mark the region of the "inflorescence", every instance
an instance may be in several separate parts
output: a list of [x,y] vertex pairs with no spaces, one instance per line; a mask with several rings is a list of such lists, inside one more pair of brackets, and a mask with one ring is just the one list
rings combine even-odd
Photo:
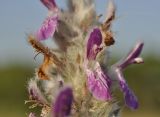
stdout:
[[[108,63],[109,60],[108,49],[111,46],[115,44],[114,35],[111,29],[112,23],[114,21],[116,9],[114,4],[112,0],[110,0],[108,4],[107,15],[104,22],[102,22],[99,20],[102,15],[97,15],[95,9],[95,5],[94,0],[67,0],[68,9],[65,10],[58,7],[55,0],[40,0],[43,5],[47,8],[49,12],[47,17],[40,28],[37,32],[28,36],[28,40],[31,45],[36,51],[36,52],[41,53],[44,57],[43,63],[36,69],[35,76],[28,83],[29,100],[25,102],[33,104],[29,108],[40,107],[40,115],[38,115],[42,117],[65,117],[69,116],[76,117],[115,117],[119,116],[120,111],[123,106],[119,104],[120,100],[117,100],[114,94],[115,90],[118,89],[124,94],[125,105],[132,109],[138,109],[138,102],[136,97],[132,90],[129,87],[123,75],[123,70],[128,66],[132,64],[138,64],[143,63],[143,59],[139,57],[143,47],[143,42],[138,42],[134,48],[128,53],[128,55],[118,62],[110,66]],[[45,44],[41,42],[46,40],[50,37],[56,43],[57,47],[50,48]],[[36,117],[38,116],[31,112],[28,117]]]

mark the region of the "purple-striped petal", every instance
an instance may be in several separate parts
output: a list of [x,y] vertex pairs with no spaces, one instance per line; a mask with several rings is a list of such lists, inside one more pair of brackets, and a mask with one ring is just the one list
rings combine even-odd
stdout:
[[40,0],[48,9],[53,11],[57,9],[57,4],[56,6],[55,0]]
[[115,68],[115,73],[116,71],[117,75],[119,82],[120,87],[122,92],[123,92],[125,99],[125,101],[126,105],[132,109],[137,109],[138,107],[138,102],[137,98],[133,92],[128,86],[123,76],[122,72],[118,67],[116,70]]
[[143,44],[144,45],[142,42],[138,42],[140,43],[137,43],[135,47],[128,53],[127,57],[123,60],[122,61],[119,66],[123,69],[127,67],[129,65],[135,63],[143,63],[143,59],[141,58],[139,58],[139,56],[143,48]]
[[68,87],[60,91],[58,95],[54,104],[53,105],[53,117],[65,117],[69,115],[70,115],[72,103],[73,101],[73,96],[72,89]]
[[132,90],[128,89],[125,93],[125,98],[126,106],[127,104],[130,108],[134,109],[137,109],[138,107],[139,106],[137,97],[135,96]]
[[108,76],[103,73],[103,71],[102,71],[100,66],[99,63],[97,63],[96,68],[96,69],[97,70],[93,71],[90,70],[88,68],[86,72],[87,76],[87,85],[89,90],[96,99],[101,100],[110,100],[111,98],[111,94],[109,90],[110,84]]
[[122,72],[128,65],[136,63],[136,64],[141,63],[143,63],[143,59],[139,57],[140,54],[142,50],[144,44],[142,42],[138,42],[140,43],[137,43],[135,47],[130,51],[126,58],[119,62],[119,63],[112,66],[113,74],[114,72],[116,76],[116,80],[118,81],[121,91],[123,92],[126,104],[128,106],[132,109],[137,109],[138,107],[138,101],[132,90],[129,88],[123,76],[123,73]]
[[38,40],[44,40],[49,38],[52,37],[57,27],[58,20],[58,16],[56,15],[52,16],[50,16],[46,18],[46,19],[43,23],[41,27],[38,31],[36,35]]
[[90,36],[87,43],[87,58],[90,60],[94,60],[95,59],[97,54],[98,54],[99,50],[100,52],[102,48],[100,46],[102,42],[102,36],[101,32],[99,28],[94,28],[90,35]]

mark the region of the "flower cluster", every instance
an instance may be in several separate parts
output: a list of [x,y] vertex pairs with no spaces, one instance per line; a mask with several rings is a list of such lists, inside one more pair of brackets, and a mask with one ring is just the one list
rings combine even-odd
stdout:
[[[59,8],[54,0],[40,0],[43,5],[49,10],[48,15],[41,27],[36,33],[29,35],[28,40],[34,49],[39,53],[43,54],[44,58],[43,62],[40,66],[36,71],[35,77],[30,80],[28,84],[29,99],[26,103],[32,103],[30,109],[38,106],[42,109],[39,116],[44,117],[64,117],[68,116],[79,117],[113,117],[118,116],[122,106],[113,94],[116,88],[120,89],[124,95],[125,105],[132,109],[138,109],[138,102],[136,97],[132,90],[129,87],[123,75],[123,71],[128,65],[135,64],[143,63],[143,59],[139,56],[142,50],[143,46],[142,42],[137,43],[135,47],[129,52],[127,56],[115,64],[109,67],[108,60],[108,48],[113,45],[115,41],[111,29],[112,23],[115,18],[115,11],[116,11],[114,3],[110,0],[108,4],[107,14],[106,18],[104,22],[100,22],[99,20],[102,15],[96,15],[94,0],[68,0],[68,9],[66,10]],[[41,42],[49,38],[52,38],[57,45],[57,48],[50,48],[45,44]],[[35,113],[30,113],[28,117],[36,117]]]

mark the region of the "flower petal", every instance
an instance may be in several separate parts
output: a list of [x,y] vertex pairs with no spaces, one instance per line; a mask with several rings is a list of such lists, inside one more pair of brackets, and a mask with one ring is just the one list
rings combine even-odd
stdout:
[[40,0],[48,9],[53,11],[53,10],[57,9],[57,4],[56,6],[55,0]]
[[52,16],[50,16],[46,18],[46,19],[43,23],[41,27],[38,31],[36,35],[38,40],[44,40],[50,38],[48,37],[52,37],[57,27],[58,21],[58,16],[56,15]]
[[119,66],[123,69],[129,65],[133,63],[142,63],[143,62],[142,58],[141,61],[139,58],[137,62],[137,56],[138,58],[143,48],[143,44],[144,45],[142,42],[138,42],[140,43],[137,43],[135,47],[128,53],[127,57],[123,60],[122,61]]
[[73,100],[73,96],[72,89],[68,87],[60,91],[60,93],[59,93],[53,106],[53,113],[54,117],[65,117],[69,115],[71,111],[71,108]]
[[119,86],[120,84],[121,91],[123,91],[125,99],[126,105],[130,107],[132,109],[137,109],[138,107],[138,102],[137,98],[132,91],[128,86],[125,80],[124,79],[123,75],[121,70],[117,68],[116,71],[119,81]]
[[128,89],[125,93],[125,100],[127,105],[133,109],[137,109],[138,107],[138,102],[137,98],[132,91],[133,90]]
[[100,46],[102,42],[102,36],[101,32],[99,28],[94,28],[90,35],[90,36],[87,43],[87,58],[90,60],[94,60],[95,59],[97,54],[98,54],[99,50],[100,52],[102,48],[100,48]]
[[103,101],[105,100],[109,100],[111,99],[111,95],[109,90],[110,82],[108,82],[108,80],[109,78],[105,75],[101,69],[99,64],[96,65],[98,65],[96,71],[94,71],[94,72],[88,69],[87,68],[86,74],[87,72],[87,83],[89,90],[93,95],[96,99],[103,100]]

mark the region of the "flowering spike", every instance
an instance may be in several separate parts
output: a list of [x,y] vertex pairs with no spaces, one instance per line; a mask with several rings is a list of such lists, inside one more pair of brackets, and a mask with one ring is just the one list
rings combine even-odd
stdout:
[[48,37],[52,37],[57,27],[58,21],[58,16],[56,15],[52,15],[54,16],[50,16],[46,18],[41,27],[38,31],[36,35],[37,39],[40,40],[44,40],[50,38]]
[[100,46],[102,42],[102,36],[101,32],[99,28],[94,28],[90,35],[90,36],[87,43],[87,58],[90,60],[94,60],[95,59],[97,54],[98,54],[99,50],[100,52],[102,48]]
[[48,9],[54,11],[56,8],[57,10],[57,4],[56,6],[55,0],[40,0]]
[[52,111],[54,116],[52,117],[65,117],[69,115],[70,115],[72,103],[73,102],[73,98],[72,89],[68,87],[65,88],[59,92],[59,93],[56,99],[55,103],[53,103]]
[[98,62],[96,63],[96,67],[95,71],[90,71],[92,70],[87,69],[86,73],[87,75],[87,84],[90,91],[96,99],[103,100],[103,101],[105,100],[109,100],[111,99],[111,95],[109,89],[110,84],[108,76],[104,74]]
[[[56,5],[55,0],[39,0],[48,8],[49,12],[48,16],[43,23],[41,28],[33,36],[29,36],[29,42],[34,49],[39,53],[44,54],[44,60],[38,69],[36,69],[35,77],[30,80],[28,88],[29,94],[29,102],[33,103],[32,107],[41,106],[41,113],[37,116],[46,117],[64,117],[68,116],[75,117],[89,117],[87,116],[96,117],[118,117],[121,108],[113,105],[120,101],[115,98],[111,96],[114,94],[114,87],[119,86],[118,88],[123,92],[125,100],[126,105],[132,109],[136,109],[138,106],[138,102],[136,97],[132,91],[129,87],[123,76],[123,70],[129,65],[134,63],[138,64],[143,62],[143,59],[139,56],[142,50],[143,43],[138,43],[134,49],[129,53],[127,57],[117,64],[110,67],[108,64],[109,55],[106,51],[115,41],[113,32],[111,29],[111,25],[115,18],[115,13],[116,9],[113,0],[109,0],[108,12],[104,22],[101,22],[99,19],[101,15],[96,14],[95,5],[94,0],[68,0],[68,8],[59,10]],[[55,45],[49,47],[43,44],[40,40],[45,40],[52,37],[54,38]],[[71,84],[72,89],[69,87],[63,88],[67,84]],[[34,114],[30,114],[31,117],[35,115]],[[74,102],[73,99],[73,94],[74,96]],[[89,29],[91,31],[89,34]],[[87,39],[87,34],[89,35]]]

